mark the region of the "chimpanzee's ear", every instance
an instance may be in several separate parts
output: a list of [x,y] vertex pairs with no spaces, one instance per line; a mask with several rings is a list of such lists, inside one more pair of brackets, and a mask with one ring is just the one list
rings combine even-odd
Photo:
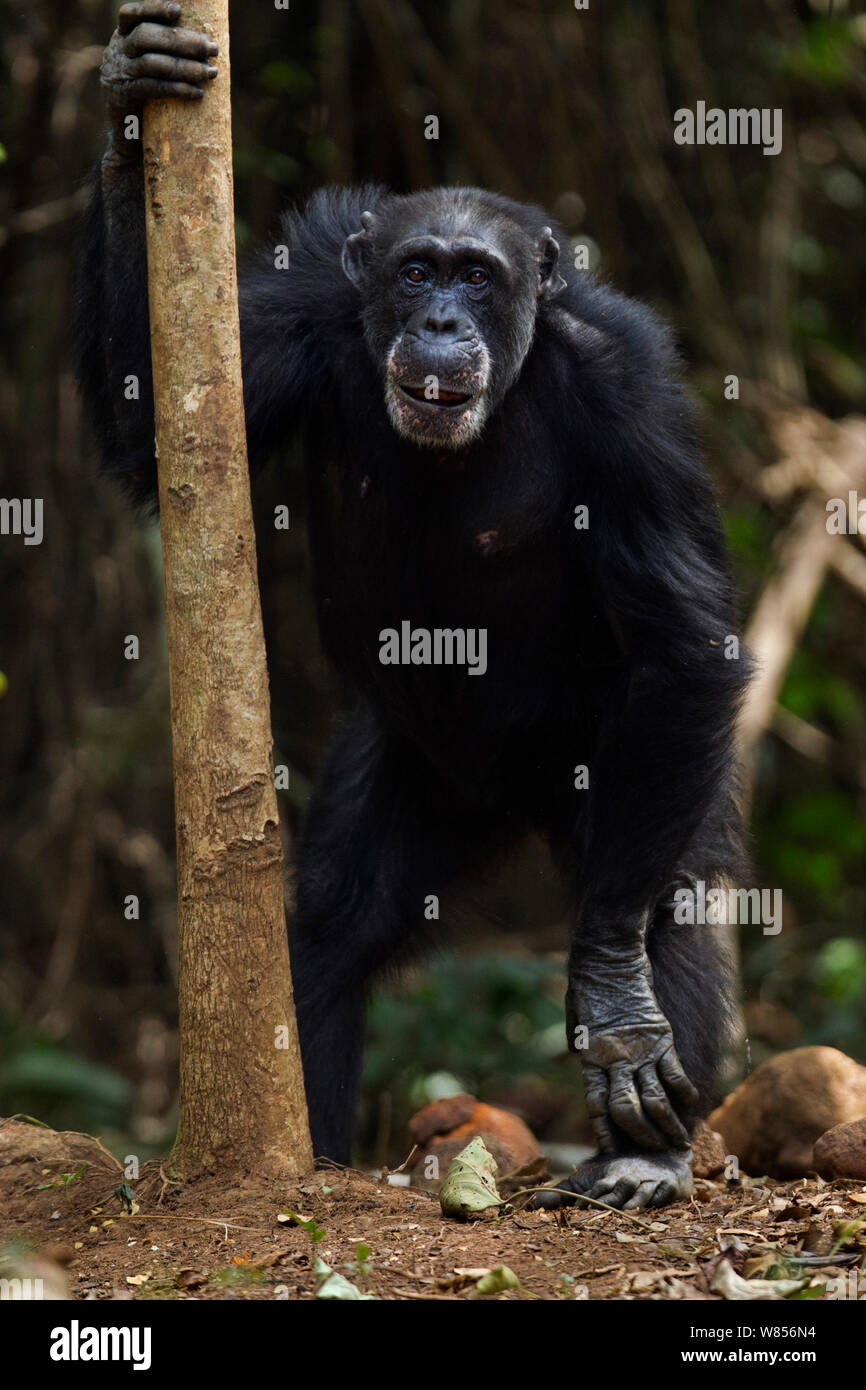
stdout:
[[363,288],[374,243],[375,221],[373,214],[368,210],[361,213],[362,230],[349,236],[344,243],[341,256],[342,267],[349,280],[359,289]]
[[559,273],[558,269],[560,248],[558,243],[553,237],[551,227],[543,227],[536,242],[536,259],[538,267],[538,284],[537,295],[539,299],[552,299],[567,288],[567,283]]

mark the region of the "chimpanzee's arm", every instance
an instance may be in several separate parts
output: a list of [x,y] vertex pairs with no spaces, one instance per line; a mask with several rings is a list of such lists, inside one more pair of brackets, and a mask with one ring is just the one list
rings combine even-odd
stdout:
[[720,820],[719,804],[731,795],[733,722],[747,676],[746,657],[733,660],[724,640],[735,631],[728,574],[715,502],[694,442],[688,406],[676,381],[676,366],[665,336],[645,311],[603,291],[605,341],[591,342],[572,379],[582,405],[572,455],[592,462],[577,482],[576,501],[589,505],[589,529],[574,532],[584,572],[591,575],[597,607],[607,611],[624,653],[620,690],[605,712],[573,843],[577,916],[569,967],[568,1024],[573,1046],[578,1024],[589,1030],[582,1056],[588,1102],[601,1148],[614,1152],[630,1140],[643,1149],[677,1148],[689,1142],[683,1123],[699,1099],[674,1050],[671,1027],[657,1005],[646,943],[653,910],[709,817]]
[[[109,145],[96,173],[87,219],[77,298],[78,376],[100,438],[105,470],[122,479],[137,502],[155,502],[156,478],[147,281],[143,176],[140,138],[129,138],[129,116],[140,116],[145,101],[156,98],[199,99],[215,71],[216,46],[206,34],[174,27],[181,6],[158,0],[123,5],[101,69],[109,121]],[[346,232],[321,204],[313,218],[287,217],[281,235],[291,252],[291,265],[272,251],[241,278],[239,289],[247,441],[251,463],[261,461],[298,423],[298,412],[327,374],[326,352],[339,352],[341,324],[358,315],[338,259]],[[317,325],[324,312],[335,326],[327,349],[322,347]],[[342,320],[334,295],[340,294],[349,306]],[[349,218],[348,230],[357,225],[359,213]]]

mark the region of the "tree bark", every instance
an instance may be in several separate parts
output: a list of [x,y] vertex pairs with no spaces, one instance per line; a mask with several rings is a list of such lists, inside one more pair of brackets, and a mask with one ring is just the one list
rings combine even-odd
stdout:
[[200,1166],[288,1175],[313,1168],[292,991],[284,909],[282,859],[273,776],[268,682],[258,589],[244,426],[234,235],[231,135],[228,0],[199,0],[184,10],[183,25],[207,31],[219,44],[219,74],[199,103],[153,102],[145,110],[143,134],[151,337],[171,696],[178,876],[180,1044],[180,1113],[173,1163],[186,1175]]

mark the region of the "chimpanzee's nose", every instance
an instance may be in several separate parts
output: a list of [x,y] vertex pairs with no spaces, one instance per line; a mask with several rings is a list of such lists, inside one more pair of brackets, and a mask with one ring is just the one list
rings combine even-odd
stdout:
[[419,326],[421,336],[454,342],[466,341],[475,337],[476,331],[473,322],[467,315],[449,303],[428,306],[422,322]]

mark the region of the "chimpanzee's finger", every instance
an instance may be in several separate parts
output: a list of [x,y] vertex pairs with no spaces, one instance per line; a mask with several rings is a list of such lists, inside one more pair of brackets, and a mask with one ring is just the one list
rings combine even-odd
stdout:
[[609,1089],[607,1076],[603,1069],[587,1063],[583,1069],[585,1101],[596,1142],[600,1151],[607,1152],[614,1151],[615,1141],[608,1117],[608,1101]]
[[608,1112],[611,1119],[641,1147],[657,1150],[667,1147],[660,1133],[644,1114],[630,1062],[617,1062],[611,1066],[609,1074],[610,1091],[608,1105]]
[[127,62],[125,75],[131,78],[161,78],[173,83],[199,84],[208,82],[217,76],[218,69],[206,64],[175,58],[165,54],[149,53]]
[[143,77],[136,80],[136,91],[141,102],[164,99],[175,100],[198,100],[202,98],[204,91],[202,87],[180,82],[169,81],[163,79]]
[[607,1205],[621,1210],[624,1205],[634,1194],[638,1185],[637,1180],[633,1178],[623,1177],[614,1182],[610,1180],[602,1180],[595,1184],[587,1195],[597,1201],[602,1201]]
[[130,59],[149,53],[164,53],[174,57],[201,61],[217,55],[218,49],[216,44],[206,33],[182,28],[168,28],[152,23],[143,23],[136,26],[124,41],[124,52]]
[[126,35],[137,25],[144,21],[148,21],[166,24],[176,24],[181,15],[181,5],[167,0],[140,0],[140,3],[124,3],[118,12],[117,27],[121,35]]
[[658,1072],[668,1091],[672,1093],[686,1105],[696,1105],[700,1098],[698,1092],[684,1071],[674,1048],[670,1047],[658,1060]]
[[678,1196],[677,1191],[676,1184],[668,1180],[663,1180],[658,1183],[652,1196],[648,1204],[651,1207],[660,1207],[673,1200]]
[[686,1147],[689,1142],[688,1133],[674,1111],[659,1079],[654,1064],[650,1063],[639,1068],[637,1072],[637,1083],[644,1112],[662,1133],[668,1137],[677,1147]]

